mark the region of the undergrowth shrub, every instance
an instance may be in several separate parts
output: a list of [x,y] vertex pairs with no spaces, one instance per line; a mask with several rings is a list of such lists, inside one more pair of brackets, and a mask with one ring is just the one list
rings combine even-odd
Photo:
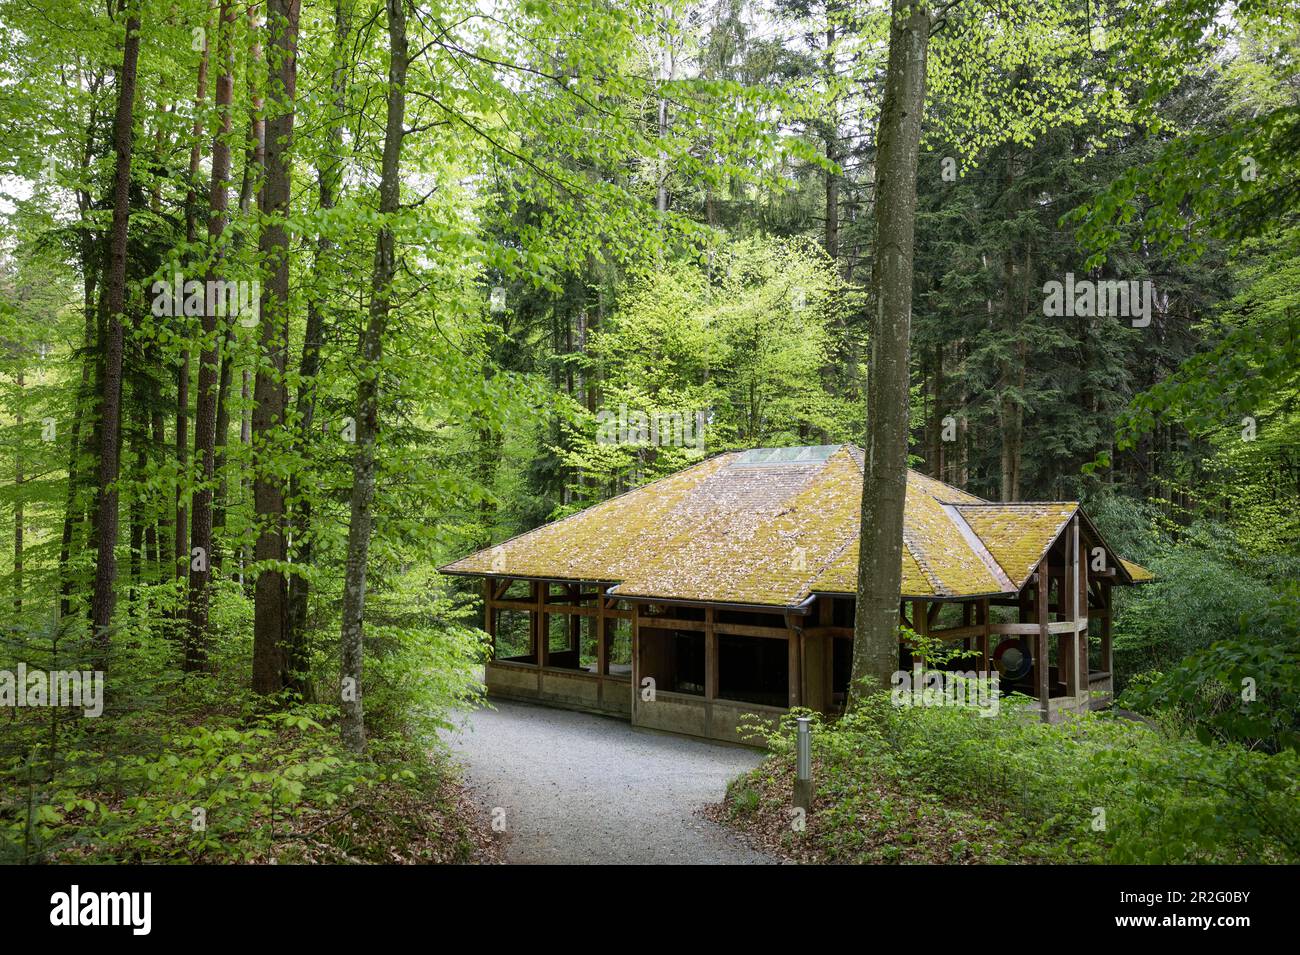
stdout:
[[[946,805],[963,807],[997,823],[1020,859],[1112,863],[1205,863],[1294,862],[1300,860],[1300,757],[1292,750],[1271,754],[1225,744],[1205,745],[1193,739],[1173,738],[1145,725],[1107,715],[1089,714],[1045,725],[1009,696],[995,717],[959,706],[894,706],[886,693],[865,698],[852,713],[829,723],[817,719],[813,737],[817,792],[865,793],[867,799],[891,789],[940,798]],[[851,797],[818,810],[822,815],[817,831],[823,853],[838,857],[855,841],[858,816]],[[766,737],[776,760],[793,760],[794,718],[794,712]]]

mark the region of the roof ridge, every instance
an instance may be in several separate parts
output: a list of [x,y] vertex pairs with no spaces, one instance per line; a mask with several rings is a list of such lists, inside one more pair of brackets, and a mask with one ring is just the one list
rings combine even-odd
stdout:
[[915,541],[908,539],[916,536],[909,532],[906,522],[904,520],[903,546],[906,547],[913,560],[925,575],[936,595],[949,595],[949,590],[930,564],[929,558],[924,553],[924,548],[918,549]]
[[1081,502],[1077,500],[1041,500],[1004,502],[981,500],[977,502],[940,501],[941,504],[963,507],[1009,507],[1032,506],[1055,506],[1060,505],[1081,506]]
[[[943,488],[973,499],[970,503],[986,504],[990,502],[970,492],[913,468],[908,467],[907,472],[909,476],[914,475],[926,482],[936,484]],[[937,500],[941,500],[937,494],[927,492]]]

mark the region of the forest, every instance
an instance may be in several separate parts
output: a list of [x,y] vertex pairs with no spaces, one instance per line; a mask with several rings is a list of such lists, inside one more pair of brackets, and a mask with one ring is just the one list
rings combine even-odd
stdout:
[[[481,671],[490,650],[480,585],[437,568],[727,451],[851,444],[866,449],[852,707],[816,728],[821,808],[807,831],[782,825],[794,764],[792,721],[766,732],[761,766],[737,778],[705,814],[783,857],[809,862],[1298,862],[1300,857],[1300,4],[1292,0],[153,0],[0,0],[0,296],[0,769],[0,863],[499,862],[504,843],[447,739],[465,713],[487,705]],[[1069,727],[890,704],[872,683],[896,667],[904,473],[909,468],[993,502],[1079,501],[1112,545],[1156,579],[1118,594],[1114,622],[1116,707]]]

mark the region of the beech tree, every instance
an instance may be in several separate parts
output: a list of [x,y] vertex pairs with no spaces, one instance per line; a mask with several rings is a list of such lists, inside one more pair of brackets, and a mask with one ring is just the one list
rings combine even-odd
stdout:
[[408,59],[405,0],[386,0],[389,42],[388,90],[378,209],[381,220],[376,236],[368,318],[361,342],[361,368],[358,381],[355,422],[355,452],[345,575],[341,643],[342,736],[347,747],[358,752],[365,749],[365,735],[362,685],[365,596],[375,488],[375,444],[379,428],[379,412],[384,341],[391,311],[397,252],[391,218],[400,210],[400,170],[406,108]]
[[875,302],[870,329],[870,362],[867,375],[866,432],[860,547],[852,672],[853,686],[872,678],[885,687],[897,666],[904,509],[907,481],[907,457],[910,411],[910,348],[917,170],[926,87],[929,40],[934,17],[928,2],[893,0],[884,98],[880,116],[876,187],[876,251],[873,279]]
[[[202,322],[203,343],[198,378],[198,398],[195,425],[195,456],[200,466],[199,482],[192,498],[191,560],[189,578],[189,606],[185,661],[186,669],[202,668],[206,664],[209,614],[209,585],[213,555],[213,505],[219,400],[218,384],[222,334],[212,296],[208,295]],[[213,136],[208,240],[207,288],[224,279],[223,266],[227,255],[222,245],[227,222],[228,192],[231,164],[232,111],[234,91],[236,7],[228,0],[222,0],[217,19],[216,61],[220,70],[214,87],[218,124]],[[225,317],[225,322],[235,321],[235,315]]]
[[285,529],[285,482],[270,462],[285,416],[290,282],[289,214],[297,73],[297,49],[300,0],[267,0],[267,13],[269,82],[267,96],[272,114],[266,119],[265,176],[259,205],[265,221],[258,246],[267,277],[262,286],[259,323],[261,354],[255,382],[252,432],[255,466],[253,488],[257,534],[254,557],[259,567],[256,575],[252,688],[261,693],[279,692],[286,684],[285,649],[287,642],[288,596],[284,565],[288,556]]
[[123,321],[126,299],[127,242],[130,217],[130,193],[134,132],[134,107],[141,24],[137,6],[128,6],[125,11],[122,65],[116,76],[117,103],[113,124],[114,171],[112,217],[102,306],[107,324],[102,375],[102,397],[99,410],[98,447],[100,463],[98,513],[96,525],[98,551],[91,619],[102,653],[108,650],[116,593],[116,552],[119,524],[118,497],[120,418],[124,337]]

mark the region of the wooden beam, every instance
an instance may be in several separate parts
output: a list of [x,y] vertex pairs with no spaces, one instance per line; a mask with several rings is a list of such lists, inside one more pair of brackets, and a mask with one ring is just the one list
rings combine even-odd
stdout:
[[639,618],[645,627],[680,630],[694,630],[703,631],[705,627],[705,621],[641,613]]
[[[575,606],[567,604],[547,603],[547,615],[570,615],[575,617],[592,616],[597,616],[599,612],[597,606]],[[530,611],[535,609],[536,605],[534,601],[530,600],[493,600],[493,606],[500,609],[508,609],[524,611]],[[611,617],[617,617],[625,619],[631,619],[632,611],[605,609],[605,615]]]
[[977,624],[972,624],[929,631],[929,636],[935,637],[945,640],[951,640],[964,639],[981,635],[984,631],[984,626]]
[[524,611],[531,611],[536,609],[536,600],[534,596],[526,600],[510,599],[512,600],[493,600],[494,606],[501,609],[510,609]]
[[1052,621],[1044,625],[1036,623],[1024,623],[990,624],[989,629],[990,633],[994,634],[1028,636],[1036,636],[1045,625],[1047,634],[1072,633],[1077,625],[1074,621]]
[[[716,633],[787,640],[788,632],[786,628],[716,622],[711,625]],[[644,627],[705,632],[707,621],[643,614],[639,618]]]
[[816,626],[803,628],[806,636],[815,636],[849,638],[853,638],[854,634],[852,627],[824,625],[820,624]]

